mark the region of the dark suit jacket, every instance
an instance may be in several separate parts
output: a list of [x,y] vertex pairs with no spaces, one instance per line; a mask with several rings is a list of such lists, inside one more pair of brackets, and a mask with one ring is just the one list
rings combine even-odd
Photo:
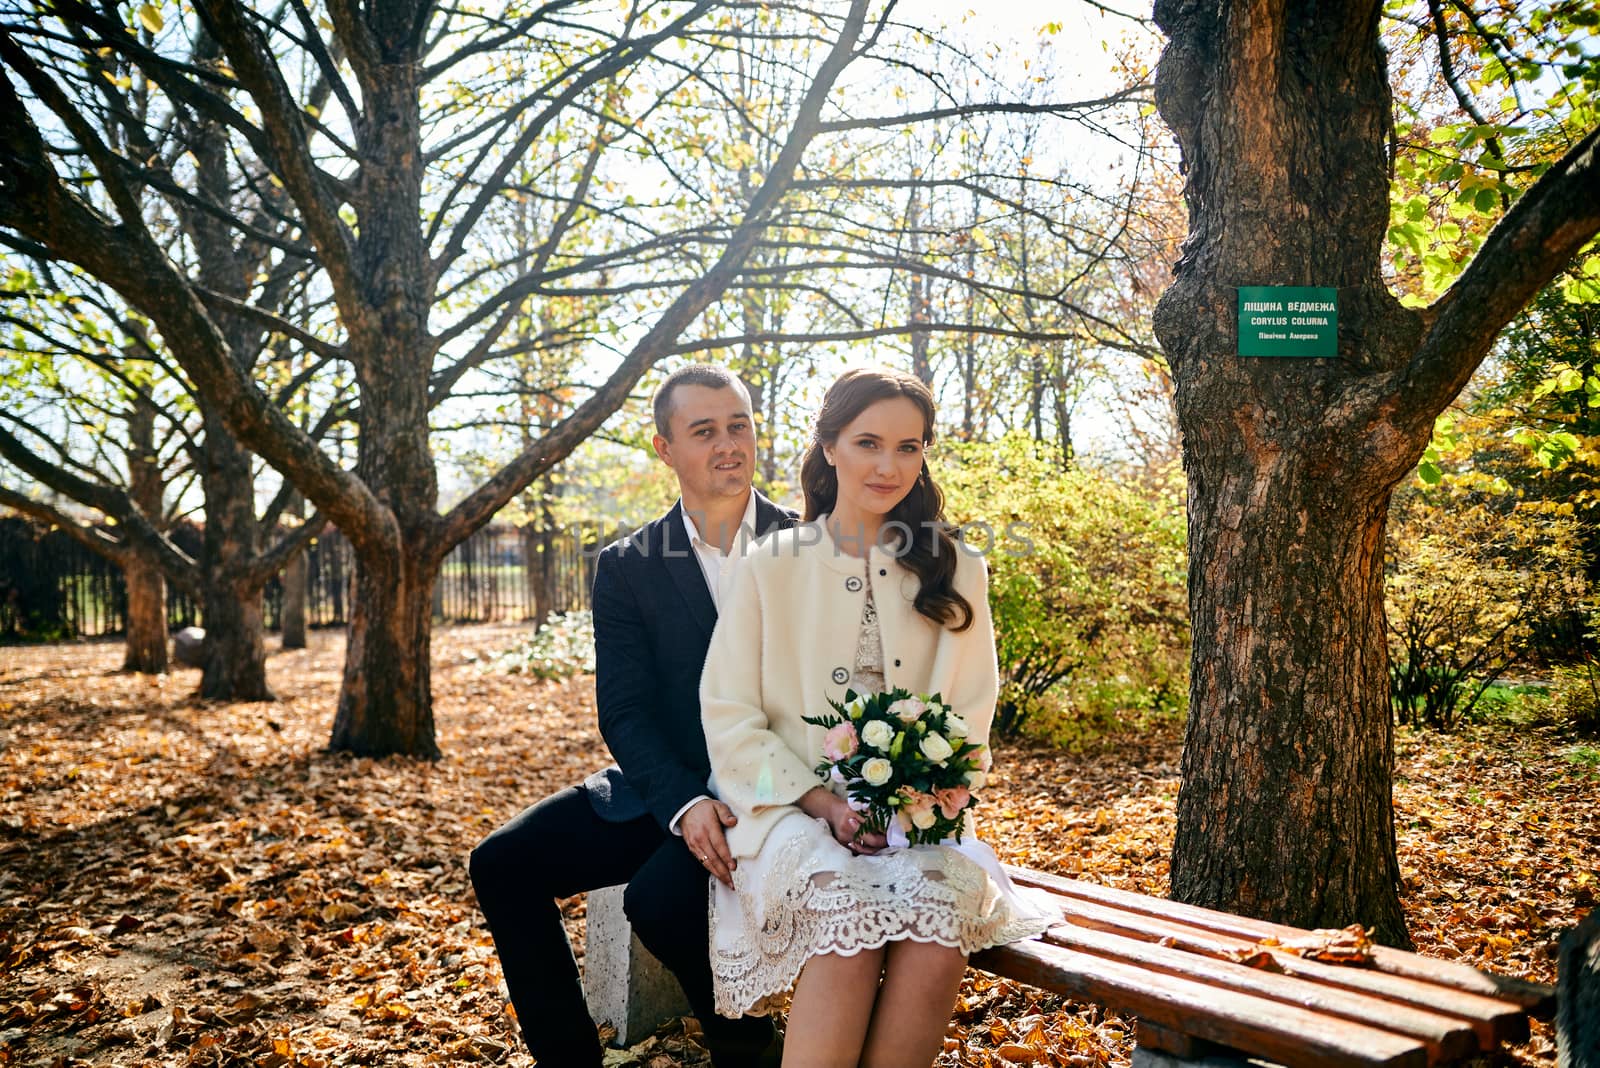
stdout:
[[[665,829],[674,815],[693,797],[707,793],[709,766],[700,714],[699,682],[717,613],[683,524],[681,501],[662,517],[604,548],[597,561],[592,598],[596,653],[596,683],[599,726],[616,764],[592,775],[584,784],[596,813],[608,821],[622,822],[649,813]],[[799,517],[756,493],[755,517],[758,534],[795,523]]]

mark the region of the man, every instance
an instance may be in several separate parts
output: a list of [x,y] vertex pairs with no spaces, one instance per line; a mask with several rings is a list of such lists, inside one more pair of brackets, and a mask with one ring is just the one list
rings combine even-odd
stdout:
[[555,899],[625,882],[624,908],[640,940],[676,975],[700,1023],[716,1068],[753,1068],[773,1037],[771,1022],[758,1016],[731,1022],[714,1014],[708,950],[708,873],[731,884],[732,861],[723,832],[736,821],[727,807],[707,794],[708,766],[697,689],[718,605],[750,539],[797,518],[751,489],[756,447],[749,395],[738,378],[723,368],[695,365],[670,375],[654,396],[655,452],[675,472],[682,497],[667,514],[605,549],[598,558],[593,591],[598,723],[616,764],[526,810],[485,839],[471,856],[471,879],[492,934],[525,1040],[542,1068],[597,1067],[603,1058]]

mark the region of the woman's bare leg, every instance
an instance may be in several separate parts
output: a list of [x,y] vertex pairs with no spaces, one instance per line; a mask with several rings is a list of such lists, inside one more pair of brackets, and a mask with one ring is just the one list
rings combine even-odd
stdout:
[[861,1068],[928,1068],[941,1049],[966,965],[966,957],[959,950],[932,943],[921,943],[907,939],[889,943],[884,973],[860,1061]]
[[860,1060],[886,957],[886,949],[864,950],[853,956],[825,954],[811,958],[804,966],[791,1003],[785,1034],[782,1068],[854,1068]]

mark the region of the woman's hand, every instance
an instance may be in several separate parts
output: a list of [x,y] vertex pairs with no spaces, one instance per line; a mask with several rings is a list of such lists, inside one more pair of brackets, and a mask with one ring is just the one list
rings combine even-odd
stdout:
[[887,845],[885,834],[864,831],[862,818],[847,802],[824,787],[819,786],[813,788],[799,799],[798,806],[808,815],[826,822],[836,841],[857,853],[874,855]]

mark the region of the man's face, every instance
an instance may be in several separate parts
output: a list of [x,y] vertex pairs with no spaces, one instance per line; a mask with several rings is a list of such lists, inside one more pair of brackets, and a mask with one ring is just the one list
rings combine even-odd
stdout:
[[756,453],[753,421],[744,397],[735,389],[686,384],[676,387],[671,394],[672,408],[669,419],[670,439],[657,434],[652,441],[658,455],[676,473],[685,502],[692,507],[720,498],[744,496],[751,484]]

